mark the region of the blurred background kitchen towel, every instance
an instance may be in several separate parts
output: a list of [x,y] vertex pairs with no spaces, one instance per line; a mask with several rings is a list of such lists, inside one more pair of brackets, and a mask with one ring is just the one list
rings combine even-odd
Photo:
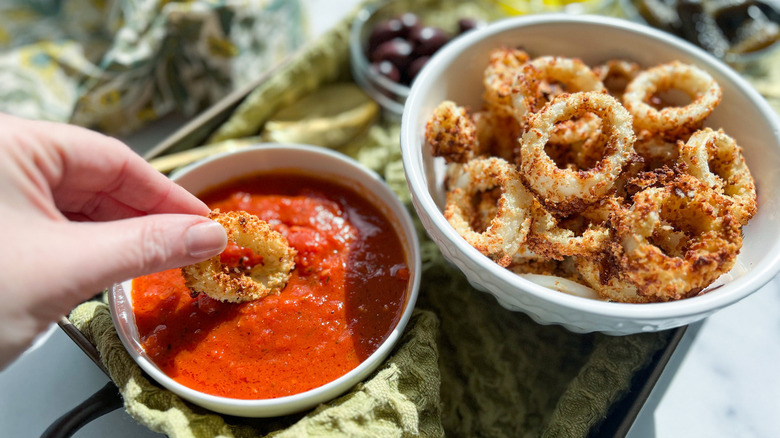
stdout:
[[30,118],[76,123],[113,135],[127,134],[174,111],[192,116],[273,67],[307,40],[305,9],[299,0],[223,0],[219,1],[111,0],[7,0],[0,4],[0,111]]

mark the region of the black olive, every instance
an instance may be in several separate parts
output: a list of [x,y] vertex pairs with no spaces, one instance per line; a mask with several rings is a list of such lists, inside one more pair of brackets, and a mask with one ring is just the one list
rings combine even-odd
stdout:
[[412,61],[407,69],[406,76],[407,76],[407,80],[410,84],[414,80],[426,63],[429,61],[430,57],[428,56],[422,56],[417,58]]
[[400,70],[404,70],[409,63],[413,48],[412,44],[407,40],[400,38],[395,38],[381,44],[371,53],[370,58],[372,62],[388,61],[392,63]]
[[[371,62],[370,69],[374,72],[388,78],[393,81],[405,84],[410,84],[432,55],[444,45],[451,40],[452,36],[440,28],[424,25],[419,16],[412,12],[406,12],[389,19],[380,22],[371,30],[367,52],[367,56]],[[458,35],[482,26],[483,22],[473,18],[467,17],[460,19],[457,24]]]
[[415,13],[408,12],[401,15],[397,18],[402,24],[402,36],[407,38],[413,32],[422,27],[422,23],[420,19]]
[[777,2],[763,1],[755,1],[756,6],[760,9],[769,20],[775,23],[780,24],[780,5],[777,4]]
[[746,1],[740,3],[730,4],[714,11],[713,16],[717,25],[731,43],[734,44],[739,42],[739,40],[746,37],[745,33],[752,31],[754,32],[769,28],[775,24],[780,24],[780,15],[775,15],[774,21],[770,15],[772,12],[777,13],[772,7],[765,3],[754,1]]
[[410,35],[410,40],[417,45],[414,51],[416,56],[429,56],[433,54],[445,44],[450,41],[449,35],[440,28],[429,26],[425,26]]
[[386,77],[394,82],[401,82],[401,73],[399,69],[390,61],[385,60],[383,61],[375,62],[370,65],[370,69],[374,72],[378,74]]
[[399,18],[392,18],[378,23],[372,30],[369,36],[368,45],[368,52],[370,53],[374,51],[383,43],[399,37],[405,36],[405,33],[408,33],[408,29],[404,27],[404,23]]
[[462,34],[471,30],[477,29],[483,25],[482,22],[472,18],[463,18],[458,21],[458,34]]

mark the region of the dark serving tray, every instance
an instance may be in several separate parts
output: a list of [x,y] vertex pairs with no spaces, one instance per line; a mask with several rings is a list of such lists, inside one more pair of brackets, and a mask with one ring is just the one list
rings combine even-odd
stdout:
[[[625,437],[632,427],[639,427],[636,421],[641,411],[654,409],[653,400],[658,400],[665,389],[664,381],[668,381],[675,372],[700,324],[695,324],[690,326],[674,329],[667,345],[656,353],[648,365],[634,376],[629,391],[616,403],[611,407],[607,417],[589,436],[598,436]],[[231,94],[175,132],[144,155],[144,159],[151,160],[170,153],[185,151],[203,143],[219,125],[223,123],[257,84],[250,84],[250,86]],[[64,415],[49,427],[43,437],[63,437],[70,436],[77,430],[89,422],[123,405],[121,397],[113,382],[109,382],[105,387]],[[57,324],[95,364],[108,375],[107,371],[101,362],[99,353],[95,346],[64,316]],[[256,82],[260,83],[276,71],[275,69]],[[652,424],[640,426],[643,428],[652,427]]]
[[[634,426],[646,430],[652,427],[652,415],[643,415],[638,423],[641,411],[652,411],[696,335],[702,323],[698,323],[671,330],[668,343],[654,355],[651,361],[633,377],[629,390],[610,409],[605,419],[589,433],[591,437],[611,436],[624,438]],[[151,149],[142,153],[143,157],[152,162],[160,157],[193,152],[200,146],[206,144],[219,127],[234,114],[256,89],[282,70],[296,67],[296,55],[287,60],[246,86],[233,92],[171,134]],[[121,396],[113,382],[109,382],[104,388],[53,423],[42,436],[47,437],[69,437],[82,426],[108,412],[122,406]],[[98,367],[108,375],[107,371],[101,362],[99,353],[95,347],[65,316],[59,322],[59,326]],[[319,81],[314,80],[296,91],[297,95],[313,90],[322,83],[334,79],[322,77]],[[313,47],[305,47],[300,51],[305,52]],[[342,56],[348,51],[344,48]]]

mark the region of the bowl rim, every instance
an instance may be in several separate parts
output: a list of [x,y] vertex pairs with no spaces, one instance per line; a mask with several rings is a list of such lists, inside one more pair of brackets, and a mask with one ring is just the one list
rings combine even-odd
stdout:
[[401,120],[401,146],[403,163],[409,187],[417,206],[426,212],[438,232],[476,264],[478,268],[489,272],[505,284],[518,286],[518,293],[526,294],[568,310],[616,320],[630,320],[639,322],[687,316],[709,310],[713,311],[740,300],[759,289],[777,275],[780,270],[780,242],[775,242],[770,254],[748,274],[739,278],[740,289],[734,290],[727,284],[721,287],[723,293],[709,293],[677,301],[640,304],[602,301],[563,293],[551,293],[550,289],[532,282],[497,265],[466,242],[448,223],[430,195],[423,174],[416,171],[422,167],[422,156],[417,144],[420,133],[411,129],[418,126],[414,121],[421,116],[417,111],[426,89],[431,85],[438,64],[449,64],[465,49],[481,41],[502,33],[524,28],[566,24],[585,25],[610,28],[658,40],[661,44],[674,46],[708,68],[716,70],[733,82],[738,91],[747,95],[775,132],[780,132],[780,119],[761,95],[736,72],[721,61],[693,44],[649,26],[618,18],[592,15],[574,15],[562,13],[548,13],[502,19],[468,33],[444,46],[421,71],[411,89]]
[[[389,218],[402,241],[406,240],[407,260],[411,273],[406,299],[397,322],[388,336],[375,351],[354,368],[341,376],[318,387],[297,394],[267,399],[241,399],[208,394],[188,387],[176,381],[161,370],[144,354],[139,350],[140,344],[125,332],[125,324],[134,324],[134,316],[121,316],[117,310],[127,295],[124,289],[133,279],[113,285],[108,296],[111,316],[122,344],[137,364],[156,381],[173,392],[199,405],[219,412],[248,417],[264,417],[290,414],[308,409],[317,404],[331,400],[346,392],[357,382],[365,378],[383,362],[397,345],[414,311],[419,293],[422,272],[420,246],[414,223],[408,210],[392,190],[377,173],[350,157],[340,153],[316,146],[288,143],[259,143],[236,150],[219,153],[186,166],[171,174],[171,179],[175,181],[191,172],[211,163],[236,156],[272,153],[276,151],[299,154],[305,159],[330,159],[340,164],[346,170],[337,173],[351,183],[358,184],[365,190],[378,188],[386,193],[368,199],[365,191],[358,190],[340,180],[340,184],[352,190],[377,207],[381,204],[384,208],[378,208]],[[224,181],[252,173],[246,172],[228,177]],[[303,173],[311,172],[304,165]]]

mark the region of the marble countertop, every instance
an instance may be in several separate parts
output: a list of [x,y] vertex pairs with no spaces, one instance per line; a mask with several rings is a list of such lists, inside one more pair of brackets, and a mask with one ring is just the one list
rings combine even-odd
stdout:
[[680,360],[679,367],[670,362],[658,386],[659,394],[653,394],[629,433],[629,438],[662,437],[694,437],[764,438],[777,437],[780,430],[780,382],[775,373],[780,359],[780,278],[776,278],[763,288],[745,299],[705,319],[687,341],[691,345],[681,345],[674,360]]
[[[780,428],[780,380],[775,375],[780,356],[780,279],[776,278],[758,292],[690,327],[628,434],[628,438],[663,437],[776,437]],[[0,428],[5,436],[21,437],[38,436],[56,419],[105,385],[109,380],[58,327],[54,326],[27,353],[0,374]],[[160,437],[139,424],[120,408],[82,427],[75,437]],[[340,7],[331,0],[305,0],[311,10],[313,31],[315,35],[324,31],[359,1],[355,0],[339,0]],[[183,121],[174,117],[162,121],[152,128],[126,139],[132,145],[152,145],[171,133]]]

